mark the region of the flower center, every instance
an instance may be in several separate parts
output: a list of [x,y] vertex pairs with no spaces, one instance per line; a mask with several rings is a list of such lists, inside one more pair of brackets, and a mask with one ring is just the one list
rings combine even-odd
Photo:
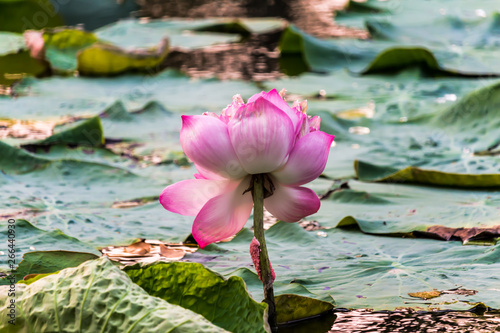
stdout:
[[258,176],[263,175],[264,183],[263,185],[264,189],[264,198],[268,198],[268,197],[272,196],[275,190],[275,187],[272,180],[268,173],[264,174],[253,174],[250,181],[250,186],[242,193],[243,195],[248,192],[252,192],[253,194],[253,189],[255,181],[255,180]]

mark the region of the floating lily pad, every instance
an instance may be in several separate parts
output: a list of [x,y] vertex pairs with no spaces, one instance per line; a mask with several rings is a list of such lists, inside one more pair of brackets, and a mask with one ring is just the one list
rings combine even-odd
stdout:
[[439,225],[454,228],[490,228],[499,225],[500,203],[500,194],[496,191],[478,191],[412,186],[394,183],[382,184],[370,184],[351,181],[348,189],[335,191],[328,198],[323,200],[319,212],[311,217],[319,222],[321,226],[330,227],[357,224],[363,232],[374,234],[406,234],[416,231],[426,231],[430,227]]
[[240,81],[221,81],[212,79],[202,80],[193,80],[177,71],[173,70],[168,70],[155,75],[126,75],[115,78],[54,77],[43,79],[36,79],[28,78],[15,87],[15,93],[22,97],[16,99],[8,98],[0,98],[0,117],[12,119],[46,120],[65,119],[69,116],[90,117],[98,115],[120,100],[128,111],[134,111],[139,110],[149,103],[154,101],[160,104],[166,109],[179,115],[184,114],[200,114],[208,111],[219,112],[230,103],[235,92],[240,93],[245,99],[260,91],[252,83]]
[[144,22],[129,19],[120,21],[101,28],[95,31],[96,35],[102,40],[112,43],[123,48],[138,48],[151,47],[158,44],[162,39],[169,38],[170,46],[191,49],[199,48],[209,46],[215,44],[222,44],[239,41],[241,38],[240,33],[243,31],[248,31],[248,27],[239,26],[241,30],[230,33],[214,32],[198,32],[195,30],[199,29],[212,27],[217,24],[224,24],[224,21],[214,19],[194,20],[153,20],[149,22]]
[[[5,152],[0,159],[0,169],[10,176],[0,178],[1,185],[4,190],[0,207],[13,213],[16,218],[28,218],[39,227],[45,230],[60,229],[66,234],[98,247],[112,245],[129,244],[139,237],[176,242],[182,241],[191,233],[192,218],[166,212],[158,202],[127,209],[113,208],[114,202],[159,195],[164,187],[174,181],[192,177],[193,169],[182,169],[174,165],[161,166],[142,171],[124,166],[72,159],[67,156],[61,159],[43,158],[27,152],[22,149],[9,146],[2,143]],[[15,167],[22,163],[23,167]]]
[[79,266],[82,263],[89,260],[93,260],[99,258],[94,254],[90,253],[67,251],[32,251],[24,254],[22,260],[17,267],[15,273],[14,273],[6,278],[0,279],[0,285],[6,285],[12,283],[12,279],[15,279],[15,283],[21,280],[26,276],[30,274],[44,274],[56,272],[66,268]]
[[[270,228],[266,233],[267,244],[272,264],[276,274],[275,291],[277,295],[285,294],[294,288],[294,294],[304,295],[305,289],[310,293],[304,296],[325,300],[334,298],[338,308],[367,308],[389,310],[400,308],[427,309],[468,309],[480,301],[493,308],[499,308],[500,293],[494,287],[499,282],[495,271],[499,270],[498,255],[498,245],[490,247],[480,246],[463,246],[457,242],[447,242],[425,239],[411,239],[366,235],[356,231],[333,229],[307,232],[296,224],[280,222]],[[253,269],[248,249],[253,233],[245,228],[231,242],[212,245],[186,256],[185,260],[203,262],[205,266],[228,277],[234,275],[240,276],[244,279],[251,294],[258,300],[263,298],[262,285]],[[407,294],[424,290],[450,290],[458,287],[479,291],[474,295],[465,296],[446,294],[428,301],[423,301],[409,297]]]
[[[16,219],[15,226],[15,233],[16,237],[15,248],[16,250],[15,267],[21,262],[22,255],[30,251],[47,251],[51,250],[76,251],[88,253],[95,255],[101,255],[94,247],[84,243],[77,239],[66,235],[59,230],[46,231],[38,228],[27,221],[22,219]],[[4,239],[8,240],[8,230],[6,226],[0,233]],[[3,261],[0,270],[5,272],[9,269],[7,261]],[[6,254],[8,253],[8,245],[6,241],[0,249]],[[19,213],[18,211],[14,211],[15,214],[9,218],[15,218]]]

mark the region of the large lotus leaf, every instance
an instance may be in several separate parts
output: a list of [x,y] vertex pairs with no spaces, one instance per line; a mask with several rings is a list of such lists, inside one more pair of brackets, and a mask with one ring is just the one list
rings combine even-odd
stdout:
[[103,146],[104,140],[102,125],[99,117],[94,117],[83,121],[56,126],[54,129],[53,135],[45,139],[35,142],[29,144],[42,145],[65,144],[88,146],[93,147]]
[[42,157],[37,156],[26,151],[18,148],[13,147],[7,144],[0,141],[0,149],[2,153],[0,156],[0,169],[4,173],[13,173],[20,174],[25,173],[39,169],[42,169],[49,165],[50,165],[50,161]]
[[[76,251],[90,253],[94,255],[100,255],[100,252],[91,246],[82,242],[75,238],[67,236],[59,230],[53,230],[49,232],[38,228],[27,221],[22,219],[16,219],[15,226],[15,237],[16,261],[15,265],[17,266],[21,260],[23,254],[29,251],[37,250],[38,251],[58,250],[71,251]],[[7,222],[2,221],[1,226],[0,234],[6,241],[8,238],[8,233]],[[10,243],[4,242],[0,248],[3,253],[8,254],[8,246]],[[2,261],[0,270],[7,271],[9,267],[7,261]],[[18,211],[13,211],[13,216],[18,215]]]
[[396,11],[400,5],[400,2],[392,0],[382,2],[377,0],[368,0],[364,2],[359,2],[350,0],[346,3],[345,7],[335,12],[335,19],[336,23],[346,26],[359,28],[363,28],[365,27],[364,23],[366,19],[373,18],[382,19],[388,17]]
[[[121,142],[115,145],[111,145],[113,150],[119,152],[126,152],[135,156],[142,156],[147,157],[147,160],[164,163],[174,162],[178,164],[188,164],[180,146],[179,139],[181,124],[181,117],[167,110],[160,104],[156,102],[150,102],[140,109],[133,112],[127,112],[122,103],[117,103],[108,108],[100,115],[107,138]],[[132,126],[134,130],[130,130]]]
[[64,25],[63,21],[49,0],[43,0],[39,1],[31,0],[2,0],[0,3],[0,31],[22,32],[29,29],[35,30],[39,30],[45,27],[52,27]]
[[414,231],[425,231],[432,226],[441,225],[453,228],[481,228],[494,227],[500,225],[500,194],[496,191],[476,191],[403,185],[394,183],[388,184],[374,184],[349,181],[350,188],[333,192],[329,198],[322,201],[322,205],[319,211],[311,217],[319,222],[321,226],[332,227],[348,222],[343,219],[350,216],[355,219],[363,232],[374,234],[402,234]]
[[238,21],[233,21],[212,19],[190,20],[177,20],[173,19],[163,20],[153,20],[148,22],[144,22],[128,19],[111,24],[95,31],[96,35],[102,40],[107,41],[124,48],[129,48],[150,47],[156,45],[164,38],[168,38],[172,47],[179,47],[191,49],[204,47],[216,44],[224,44],[240,40],[240,33],[249,34],[251,28],[244,24],[239,23],[240,30],[233,30],[232,33],[212,32],[197,32],[196,30],[210,29],[217,25],[228,25],[233,24]]
[[[221,328],[215,326],[199,315],[175,305],[170,304],[156,297],[149,296],[144,290],[132,282],[127,275],[105,258],[86,262],[77,267],[63,270],[57,274],[47,276],[27,286],[20,284],[16,285],[15,297],[16,311],[15,325],[9,324],[7,320],[1,320],[0,327],[1,332],[55,332],[59,331],[70,332],[214,332],[227,332]],[[2,288],[0,296],[1,314],[5,319],[9,313],[7,306],[11,298],[7,296],[8,286]]]
[[198,26],[192,30],[199,31],[222,32],[227,33],[236,33],[246,37],[253,33],[255,34],[264,33],[281,29],[285,26],[286,22],[285,20],[278,18],[239,18],[237,19],[218,19],[217,21],[209,20],[205,23],[202,19],[201,22],[193,23]]
[[[279,222],[266,231],[266,240],[272,264],[276,274],[275,293],[279,295],[287,293],[286,289],[309,290],[309,296],[326,299],[333,297],[338,308],[367,308],[390,310],[398,308],[431,309],[469,309],[477,302],[482,302],[493,308],[500,309],[500,295],[497,287],[499,278],[495,272],[500,269],[498,244],[492,247],[478,246],[464,246],[458,242],[445,242],[427,239],[409,239],[366,235],[356,231],[333,229],[307,232],[296,224]],[[228,277],[233,275],[242,276],[255,300],[263,299],[262,285],[253,271],[251,259],[248,253],[248,246],[254,234],[245,228],[231,242],[208,246],[194,254],[185,257],[186,260],[202,262],[207,267]],[[466,296],[446,292],[440,297],[425,301],[409,297],[408,293],[437,289],[445,291],[457,288],[478,292],[474,295]]]
[[[292,75],[297,75],[301,72],[293,69],[294,64],[300,68],[307,66],[302,71],[309,70],[315,72],[330,72],[343,68],[362,74],[380,73],[385,74],[393,74],[402,69],[413,67],[420,67],[426,70],[426,74],[434,76],[481,76],[500,75],[496,67],[497,47],[491,46],[499,43],[497,37],[486,38],[490,35],[495,36],[499,19],[493,18],[493,24],[487,24],[489,32],[485,33],[483,27],[479,26],[472,29],[464,28],[464,30],[472,30],[478,41],[473,45],[454,45],[450,47],[449,38],[445,38],[446,44],[426,43],[414,41],[403,33],[400,40],[385,38],[362,40],[347,39],[343,40],[322,40],[309,35],[293,26],[286,28],[283,33],[280,43],[283,70]],[[442,34],[438,25],[427,22],[428,30],[436,29],[422,34],[434,36]],[[412,31],[421,31],[420,27],[423,23],[415,23],[420,28],[410,27]],[[293,55],[293,61],[286,60]]]
[[210,111],[220,113],[221,109],[231,103],[233,94],[238,93],[247,98],[260,91],[252,83],[240,81],[198,80],[193,81],[188,77],[176,71],[169,70],[155,75],[130,75],[111,78],[54,77],[43,79],[36,79],[28,78],[15,87],[15,91],[20,97],[15,99],[9,98],[0,98],[0,118],[39,120],[56,119],[63,119],[69,116],[96,116],[118,101],[122,101],[128,111],[141,109],[148,103],[155,101],[171,112],[182,114],[199,114]]
[[[375,61],[380,62],[380,58],[385,63],[387,58],[384,54],[388,48],[395,48],[390,52],[395,53],[405,52],[406,48],[402,50],[392,43],[379,42],[375,44],[361,41],[353,40],[324,40],[316,38],[306,33],[291,24],[283,32],[279,46],[281,53],[280,58],[282,70],[289,75],[295,76],[307,71],[322,73],[334,72],[346,68],[352,71],[362,73],[370,66],[370,63]],[[422,57],[414,57],[407,59],[404,57],[391,57],[390,60],[396,60],[396,64],[392,64],[399,69],[416,66],[422,63]],[[381,72],[395,73],[393,68],[384,68]]]
[[202,315],[211,322],[231,332],[264,332],[269,331],[267,320],[267,305],[263,303],[256,303],[248,294],[244,282],[240,277],[231,277],[227,280],[218,274],[207,269],[200,264],[180,262],[168,263],[161,262],[143,266],[137,264],[133,266],[125,267],[124,271],[128,274],[130,278],[152,296],[158,297],[172,304],[178,305]]
[[[451,71],[447,74],[438,71],[434,74],[448,75],[453,73],[470,74],[499,74],[496,62],[499,41],[498,34],[499,21],[498,8],[492,1],[484,1],[479,4],[466,1],[451,2],[446,0],[435,1],[431,7],[426,2],[403,2],[394,0],[383,3],[375,2],[359,4],[355,4],[353,10],[347,10],[336,17],[340,23],[360,27],[364,24],[370,33],[371,39],[367,41],[353,41],[360,48],[373,48],[381,44],[392,44],[392,47],[423,47],[430,50],[441,67]],[[364,12],[355,10],[359,7],[370,7]],[[392,58],[395,62],[400,63],[401,59]],[[404,58],[404,53],[398,55]]]
[[38,156],[55,161],[63,159],[97,163],[109,166],[132,169],[141,167],[141,162],[134,159],[129,156],[122,156],[113,152],[106,148],[83,146],[76,147],[72,145],[58,145],[44,146],[28,145],[27,148]]
[[195,171],[190,168],[181,168],[174,165],[163,165],[142,170],[136,168],[106,164],[101,161],[94,162],[71,159],[67,157],[60,159],[43,158],[20,149],[3,144],[0,162],[0,168],[6,174],[0,180],[3,191],[0,209],[5,209],[17,218],[28,218],[39,227],[45,230],[60,229],[66,234],[87,242],[95,246],[104,246],[116,244],[127,244],[139,237],[169,241],[181,241],[191,233],[192,218],[179,215],[165,211],[157,201],[131,208],[120,208],[116,203],[142,198],[158,197],[164,187],[175,181],[190,178]]
[[[297,75],[301,73],[288,66],[295,66],[298,59],[301,59],[300,66],[308,66],[303,70],[308,69],[314,72],[328,72],[342,68],[362,68],[372,60],[380,50],[365,48],[366,49],[357,48],[355,44],[340,43],[323,40],[318,39],[305,33],[291,24],[283,31],[279,46],[281,53],[281,61],[282,69],[292,75]],[[286,61],[288,57],[293,57],[290,63]]]
[[157,46],[147,50],[140,49],[134,50],[125,50],[119,47],[110,44],[100,43],[96,43],[78,52],[77,57],[77,71],[83,75],[90,75],[94,76],[103,75],[114,75],[123,73],[128,71],[147,72],[153,73],[159,71],[159,65],[163,62],[169,51],[168,40],[164,39]]
[[500,104],[499,91],[500,93],[500,84],[496,83],[471,92],[442,112],[435,117],[431,124],[439,128],[445,128],[448,133],[456,133],[458,137],[470,147],[473,152],[477,152],[489,150],[494,148],[500,144],[500,116],[497,111]]
[[[356,166],[358,175],[361,179],[370,180],[396,180],[441,185],[468,187],[500,187],[500,158],[495,150],[500,143],[500,117],[496,111],[498,107],[497,91],[500,87],[497,83],[477,90],[470,93],[448,108],[439,112],[427,122],[421,133],[430,133],[430,144],[436,148],[430,148],[436,158],[430,161],[425,161],[425,157],[413,165],[420,168],[406,168],[398,172],[392,168],[379,167],[360,162]],[[426,144],[413,139],[414,148],[422,149]],[[409,146],[407,151],[419,152]],[[439,160],[444,160],[444,164],[437,162]],[[428,157],[430,152],[426,151]]]
[[387,182],[393,183],[402,182],[436,185],[445,186],[478,188],[483,187],[500,187],[500,173],[490,174],[463,174],[437,171],[435,170],[428,170],[410,166],[400,170],[389,167],[382,167],[369,163],[356,160],[354,166],[356,172],[357,178],[364,181]]
[[420,47],[398,47],[396,48],[386,49],[375,58],[360,74],[368,74],[393,72],[397,72],[406,68],[419,66],[427,72],[431,72],[435,75],[451,75],[455,74],[442,68],[430,50]]
[[482,33],[493,32],[498,8],[493,1],[485,1],[473,3],[466,0],[451,1],[441,0],[434,1],[432,6],[424,2],[404,2],[395,0],[381,1],[371,0],[361,3],[350,0],[344,9],[336,13],[335,20],[342,25],[355,26],[361,28],[366,26],[373,38],[380,39],[390,39],[403,44],[411,42],[415,44],[426,45],[446,44],[451,48],[473,44],[477,42],[498,37],[493,34],[486,36]]
[[12,283],[13,278],[17,282],[25,277],[29,274],[44,274],[56,272],[69,267],[75,267],[86,261],[99,258],[95,254],[82,252],[66,251],[33,251],[33,252],[24,253],[22,261],[18,265],[14,273],[5,278],[0,279],[0,285],[6,285]]
[[[372,180],[384,177],[409,167],[417,167],[426,173],[418,182],[440,185],[499,186],[495,175],[499,173],[499,156],[494,154],[499,137],[496,92],[498,88],[495,80],[485,80],[449,78],[431,79],[421,77],[418,72],[404,72],[390,80],[381,76],[365,77],[353,77],[346,73],[339,72],[328,76],[308,75],[273,82],[273,86],[288,88],[292,96],[298,95],[309,100],[308,113],[320,115],[322,119],[321,129],[335,135],[335,140],[325,172],[331,178],[354,177],[353,161],[367,163],[380,167],[371,169],[369,178],[365,173],[357,174],[363,179]],[[462,176],[471,180],[466,183],[462,181]],[[265,84],[266,89],[271,89],[271,84]]]

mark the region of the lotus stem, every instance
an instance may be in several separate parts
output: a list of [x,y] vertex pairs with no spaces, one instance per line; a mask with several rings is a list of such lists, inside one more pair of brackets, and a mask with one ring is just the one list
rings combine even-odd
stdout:
[[263,174],[259,174],[253,176],[253,187],[252,192],[254,204],[254,212],[253,216],[254,220],[254,235],[260,244],[260,258],[261,278],[263,283],[264,295],[264,300],[268,305],[268,321],[272,331],[275,332],[277,328],[276,312],[273,287],[273,279],[271,267],[264,234],[263,212],[264,208],[264,184],[265,178]]

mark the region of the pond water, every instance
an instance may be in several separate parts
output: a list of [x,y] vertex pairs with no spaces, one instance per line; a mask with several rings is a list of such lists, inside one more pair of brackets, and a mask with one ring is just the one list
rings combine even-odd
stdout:
[[378,332],[382,333],[401,332],[500,332],[500,312],[497,311],[487,312],[483,314],[477,314],[470,312],[454,312],[444,311],[432,312],[418,311],[414,312],[406,311],[397,311],[393,312],[383,311],[372,311],[360,310],[350,311],[346,309],[336,309],[334,312],[311,320],[279,328],[279,333],[307,333],[362,332]]

